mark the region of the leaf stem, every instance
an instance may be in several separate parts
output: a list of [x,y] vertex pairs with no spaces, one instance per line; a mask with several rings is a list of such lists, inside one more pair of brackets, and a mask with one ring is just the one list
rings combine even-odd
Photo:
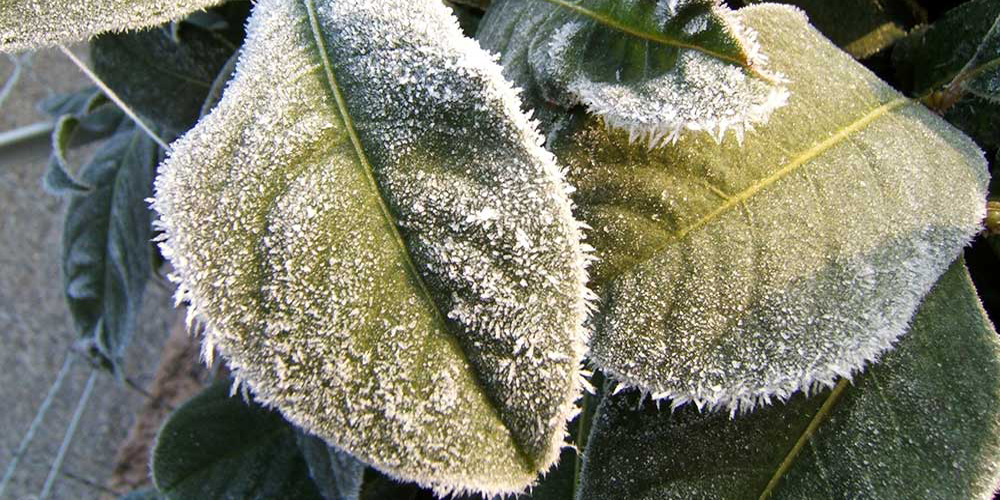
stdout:
[[85,64],[63,45],[58,45],[59,49],[110,99],[150,137],[155,142],[168,153],[172,151],[169,145],[154,132],[144,121],[140,119],[130,107]]

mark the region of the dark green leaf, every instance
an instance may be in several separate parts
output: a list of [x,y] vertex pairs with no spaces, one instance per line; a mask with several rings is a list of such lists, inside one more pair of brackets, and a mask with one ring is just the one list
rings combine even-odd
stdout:
[[588,238],[600,257],[591,270],[592,284],[603,297],[591,339],[591,358],[606,374],[681,404],[687,402],[743,409],[850,374],[887,349],[905,329],[921,298],[981,226],[988,176],[982,152],[969,139],[915,101],[903,97],[821,36],[797,9],[780,5],[749,6],[737,12],[750,27],[758,30],[775,68],[790,76],[793,101],[773,115],[766,128],[748,135],[743,144],[695,136],[670,147],[652,150],[630,142],[627,134],[608,130],[598,118],[577,114],[575,121],[552,134],[551,149],[567,168],[580,218],[593,228]]
[[201,108],[218,73],[236,48],[219,33],[204,30],[193,25],[182,24],[178,32],[179,39],[175,39],[167,29],[157,28],[137,32],[111,33],[99,36],[91,42],[91,56],[95,71],[107,85],[124,100],[127,105],[162,128],[166,128],[176,134],[184,132],[196,122]]
[[414,500],[420,495],[422,490],[413,483],[403,483],[392,479],[380,473],[374,469],[368,468],[364,474],[363,484],[360,496],[360,500]]
[[51,144],[52,152],[43,180],[43,185],[47,191],[56,196],[61,196],[74,193],[80,194],[88,191],[92,188],[77,180],[73,171],[69,166],[66,157],[66,151],[73,134],[79,123],[78,119],[72,115],[63,115],[56,124],[52,134]]
[[309,476],[309,468],[296,443],[295,429],[277,413],[229,394],[231,382],[226,381],[215,384],[186,403],[172,414],[159,433],[153,454],[152,467],[155,486],[171,500],[217,500],[272,499],[324,500],[320,492]]
[[965,66],[960,74],[964,76],[962,84],[967,91],[979,97],[995,103],[1000,103],[1000,16],[999,14],[989,32],[984,36],[980,45],[972,59]]
[[[917,97],[934,97],[934,93],[943,91],[964,69],[975,70],[966,66],[976,55],[983,41],[1000,16],[1000,2],[993,0],[972,0],[948,12],[931,26],[919,28],[894,46],[892,57],[899,81]],[[1000,146],[1000,103],[983,98],[974,94],[965,94],[957,96],[942,96],[940,99],[958,97],[957,102],[950,103],[942,115],[951,123],[971,136],[982,148],[995,149]],[[938,104],[932,99],[931,105]]]
[[580,497],[586,500],[696,498],[731,499],[756,498],[766,491],[774,498],[990,498],[999,478],[1000,433],[1000,346],[961,260],[944,275],[923,302],[909,332],[890,353],[851,383],[841,382],[833,391],[825,390],[808,398],[798,394],[787,402],[733,418],[723,413],[700,413],[691,406],[672,412],[641,401],[632,391],[607,398],[600,405],[587,451]]
[[[925,21],[926,14],[911,0],[780,0],[776,3],[798,6],[806,12],[811,23],[835,44],[858,59],[864,59],[888,47],[904,36],[909,29],[920,21]],[[764,3],[768,0],[751,0],[744,3]]]
[[344,452],[328,445],[325,441],[317,437],[308,435],[297,429],[296,438],[300,450],[308,466],[311,477],[326,500],[357,500],[361,490],[365,465]]
[[161,494],[154,488],[147,488],[131,492],[120,497],[118,500],[167,500],[167,497]]
[[79,182],[89,187],[88,192],[70,195],[64,226],[62,266],[66,299],[78,333],[84,344],[107,367],[117,369],[125,347],[130,339],[142,301],[143,292],[151,271],[151,212],[146,201],[152,194],[152,180],[159,157],[157,145],[130,122],[125,122],[80,171]]
[[627,130],[633,137],[645,138],[653,146],[676,140],[684,130],[705,130],[720,139],[730,129],[739,137],[756,123],[765,121],[772,111],[784,104],[788,96],[779,75],[771,73],[751,31],[744,28],[727,8],[715,0],[667,0],[622,2],[618,0],[503,0],[492,4],[476,36],[485,49],[500,53],[506,77],[524,90],[527,107],[544,109],[547,102],[569,108],[580,103],[603,118],[607,125]]

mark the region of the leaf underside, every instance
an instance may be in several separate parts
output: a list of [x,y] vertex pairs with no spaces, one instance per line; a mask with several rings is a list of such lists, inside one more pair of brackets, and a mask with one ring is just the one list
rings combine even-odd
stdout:
[[581,382],[579,367],[586,344],[582,324],[587,313],[585,260],[563,179],[489,56],[462,33],[444,5],[432,0],[386,2],[270,0],[257,3],[235,75],[218,106],[178,143],[157,180],[156,208],[169,238],[163,247],[178,272],[179,299],[191,301],[193,315],[206,324],[205,350],[210,355],[216,345],[261,402],[278,407],[289,420],[392,476],[434,488],[440,494],[455,491],[509,492],[523,489],[556,460]]
[[117,370],[138,318],[145,286],[152,272],[151,213],[146,200],[152,195],[153,173],[160,158],[158,146],[129,120],[121,124],[118,129],[81,170],[79,176],[80,182],[89,188],[86,192],[70,194],[64,223],[62,265],[65,297],[78,333],[87,346],[106,367]]
[[898,94],[808,26],[799,10],[775,5],[750,7],[739,12],[745,24],[758,31],[775,69],[791,76],[793,100],[773,116],[765,133],[752,133],[741,147],[691,135],[673,147],[649,151],[581,113],[552,139],[552,150],[568,170],[579,217],[594,229],[588,237],[599,259],[592,270],[593,283],[602,300],[591,344],[593,361],[622,382],[683,403],[742,410],[849,376],[889,347],[903,331],[921,298],[976,231],[983,216],[987,175],[985,158],[975,145],[932,113]]
[[500,53],[506,76],[525,91],[525,103],[532,108],[542,108],[541,119],[546,120],[545,108],[554,105],[566,108],[583,103],[610,126],[627,130],[633,137],[645,139],[652,146],[676,140],[683,130],[707,130],[720,141],[727,130],[734,130],[738,138],[784,103],[788,96],[778,76],[767,70],[766,57],[760,53],[753,33],[744,29],[729,9],[714,0],[661,1],[573,0],[504,0],[494,3],[481,24],[477,37],[485,49]]
[[121,31],[159,25],[180,18],[189,13],[221,3],[221,0],[8,0],[0,3],[0,51],[8,52],[42,48],[64,43],[79,41],[107,31]]
[[773,498],[991,498],[999,477],[997,457],[1000,447],[1000,347],[961,260],[945,273],[922,303],[911,328],[894,350],[851,383],[808,397],[796,395],[790,401],[733,418],[721,413],[701,413],[692,408],[660,410],[648,401],[640,406],[634,391],[608,397],[599,406],[586,454],[580,497],[589,500],[695,498],[756,498],[766,491]]

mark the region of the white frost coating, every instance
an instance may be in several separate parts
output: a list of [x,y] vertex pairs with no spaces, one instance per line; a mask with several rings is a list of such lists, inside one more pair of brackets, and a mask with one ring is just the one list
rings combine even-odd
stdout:
[[191,302],[190,315],[205,324],[205,355],[217,348],[243,387],[302,427],[394,477],[431,487],[439,494],[475,492],[491,495],[523,491],[556,461],[585,380],[581,366],[588,339],[583,325],[591,306],[581,225],[573,219],[568,185],[494,60],[463,35],[449,11],[437,0],[347,1],[263,0],[256,5],[235,75],[218,106],[175,145],[175,152],[160,168],[154,204],[167,237],[160,247],[176,268],[177,300]]
[[894,91],[816,32],[796,10],[771,6],[739,11],[763,35],[777,69],[791,75],[795,101],[772,117],[765,134],[754,134],[741,146],[691,136],[672,148],[646,152],[592,120],[562,133],[552,144],[576,187],[580,216],[593,227],[592,240],[601,259],[592,271],[603,298],[591,344],[592,360],[613,378],[661,398],[670,398],[674,407],[689,403],[708,409],[725,408],[735,413],[848,378],[875,360],[903,334],[921,298],[980,228],[988,179],[984,155],[971,141],[935,115]]
[[[653,14],[664,33],[651,34],[648,40],[635,39],[645,44],[646,58],[653,60],[664,56],[657,51],[675,47],[677,59],[669,70],[656,72],[654,76],[624,80],[620,68],[612,81],[593,78],[590,67],[606,62],[588,60],[584,52],[597,30],[616,32],[616,28],[606,26],[587,16],[570,14],[568,10],[545,1],[507,0],[494,7],[501,12],[486,18],[479,37],[487,49],[501,51],[510,77],[528,89],[537,82],[546,101],[568,107],[582,103],[592,112],[602,117],[609,127],[627,131],[633,140],[642,139],[652,148],[675,142],[686,131],[705,131],[720,142],[731,129],[739,143],[755,125],[765,123],[772,112],[785,104],[789,97],[785,77],[769,70],[767,58],[761,51],[754,31],[746,28],[729,9],[716,0],[658,1]],[[724,37],[741,48],[746,63],[738,64],[708,50],[681,47],[684,43],[705,44],[685,40],[712,27],[721,27]],[[679,13],[690,8],[705,9],[680,26],[668,27]],[[576,0],[571,3],[587,8],[600,0]],[[658,36],[681,41],[681,46],[653,40]],[[567,20],[562,25],[552,21],[560,14]],[[525,58],[531,74],[526,74],[521,58]],[[619,31],[618,36],[628,39],[633,36]],[[516,23],[513,31],[503,24]]]
[[192,12],[220,4],[223,0],[6,0],[0,3],[0,51],[22,51],[82,40],[107,31],[121,31],[159,25],[182,17]]

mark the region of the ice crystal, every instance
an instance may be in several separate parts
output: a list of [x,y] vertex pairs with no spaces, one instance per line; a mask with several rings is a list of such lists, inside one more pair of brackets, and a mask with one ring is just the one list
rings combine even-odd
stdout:
[[491,494],[521,491],[557,460],[581,387],[588,302],[586,256],[562,175],[493,59],[462,33],[444,5],[435,0],[359,1],[263,0],[256,4],[235,76],[215,110],[179,142],[157,178],[155,205],[168,238],[161,246],[177,270],[178,297],[206,327],[205,347],[220,350],[237,377],[260,401],[278,408],[292,421],[394,477],[428,486],[441,494],[471,491]]

